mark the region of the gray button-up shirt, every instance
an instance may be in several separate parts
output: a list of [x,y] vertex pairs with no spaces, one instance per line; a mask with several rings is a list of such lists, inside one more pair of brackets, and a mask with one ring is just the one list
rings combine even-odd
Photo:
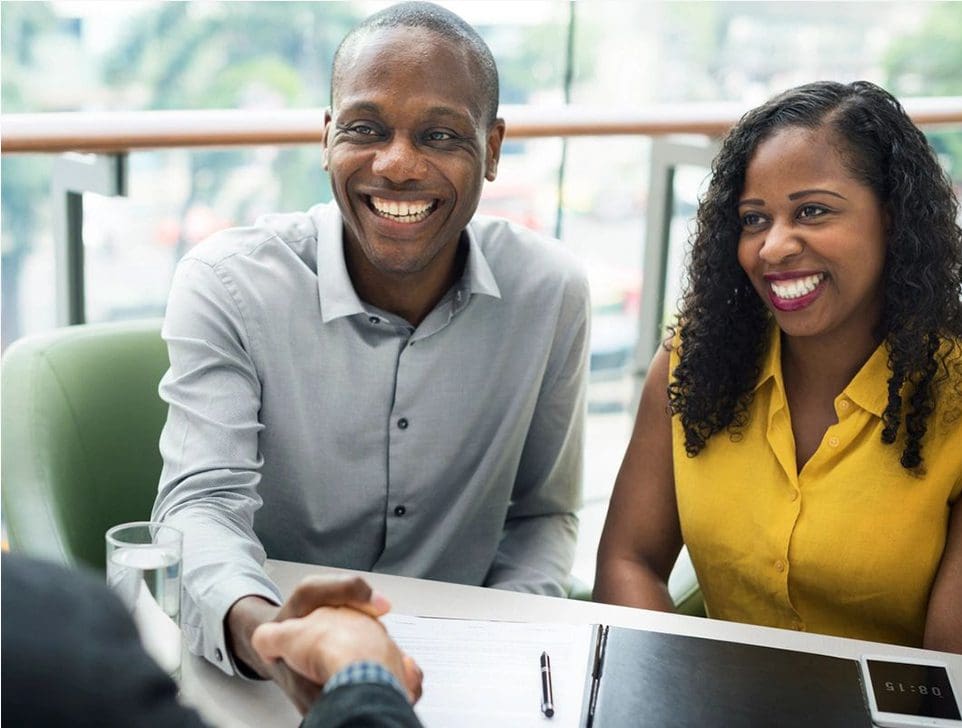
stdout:
[[199,245],[180,262],[172,287],[163,330],[172,363],[159,388],[170,410],[160,443],[164,466],[153,517],[184,530],[184,598],[182,624],[190,647],[231,673],[223,630],[225,613],[238,598],[252,593],[280,602],[282,598],[261,567],[266,557],[557,595],[561,595],[573,558],[580,501],[589,315],[588,283],[575,259],[557,243],[502,220],[478,217],[467,227],[468,254],[464,274],[418,327],[358,299],[343,258],[341,217],[335,205],[317,205],[306,213],[264,216],[253,227],[225,230]]

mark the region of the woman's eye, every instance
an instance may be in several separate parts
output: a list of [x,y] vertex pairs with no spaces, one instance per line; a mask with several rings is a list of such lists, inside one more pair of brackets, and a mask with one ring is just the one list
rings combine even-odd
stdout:
[[741,222],[743,227],[754,227],[761,224],[764,220],[763,216],[754,212],[748,212],[741,216]]
[[826,213],[825,208],[815,205],[804,205],[799,211],[798,216],[801,218],[808,218],[808,219],[820,216]]

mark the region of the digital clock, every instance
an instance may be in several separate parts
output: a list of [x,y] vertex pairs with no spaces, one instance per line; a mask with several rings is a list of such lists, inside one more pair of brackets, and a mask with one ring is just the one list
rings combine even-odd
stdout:
[[962,728],[962,716],[948,666],[944,663],[934,661],[895,659],[890,657],[864,656],[860,661],[862,675],[872,719],[876,725],[896,728],[909,727],[951,727]]

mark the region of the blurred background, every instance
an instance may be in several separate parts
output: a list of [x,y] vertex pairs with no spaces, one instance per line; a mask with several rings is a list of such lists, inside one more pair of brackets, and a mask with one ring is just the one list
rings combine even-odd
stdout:
[[[654,104],[738,105],[743,112],[784,88],[819,79],[875,81],[902,98],[962,96],[962,2],[749,2],[479,1],[442,2],[475,26],[490,45],[500,68],[503,104],[641,109]],[[22,2],[6,0],[0,6],[3,114],[75,111],[320,109],[328,104],[330,60],[339,40],[359,20],[390,2]],[[576,575],[589,584],[594,578],[594,555],[610,492],[631,428],[633,402],[644,366],[637,354],[649,194],[650,136],[616,135],[507,141],[497,182],[487,185],[480,209],[555,236],[582,258],[591,276],[593,308],[585,501]],[[217,229],[251,222],[263,212],[302,210],[331,196],[316,144],[225,149],[186,148],[130,152],[127,196],[83,195],[86,317],[90,322],[161,316],[174,266],[186,250]],[[57,325],[52,179],[55,154],[3,154],[2,163],[2,344]],[[665,317],[669,316],[682,284],[685,245],[706,167],[679,165],[672,178],[668,263],[663,296]],[[962,127],[925,129],[958,190],[962,184]]]

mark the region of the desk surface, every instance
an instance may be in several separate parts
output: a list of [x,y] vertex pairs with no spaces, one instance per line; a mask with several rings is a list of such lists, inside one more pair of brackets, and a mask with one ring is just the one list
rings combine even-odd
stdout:
[[[948,663],[957,681],[962,683],[962,656],[891,645],[798,632],[558,598],[547,597],[380,574],[360,572],[366,579],[392,602],[393,611],[402,614],[500,620],[584,624],[598,623],[796,650],[855,659],[863,653],[938,659]],[[185,655],[182,671],[181,692],[185,701],[197,707],[211,723],[222,728],[276,726],[298,726],[301,717],[274,683],[248,681],[230,677],[194,655]],[[358,573],[332,568],[269,560],[265,569],[286,595],[301,578],[309,574]]]

